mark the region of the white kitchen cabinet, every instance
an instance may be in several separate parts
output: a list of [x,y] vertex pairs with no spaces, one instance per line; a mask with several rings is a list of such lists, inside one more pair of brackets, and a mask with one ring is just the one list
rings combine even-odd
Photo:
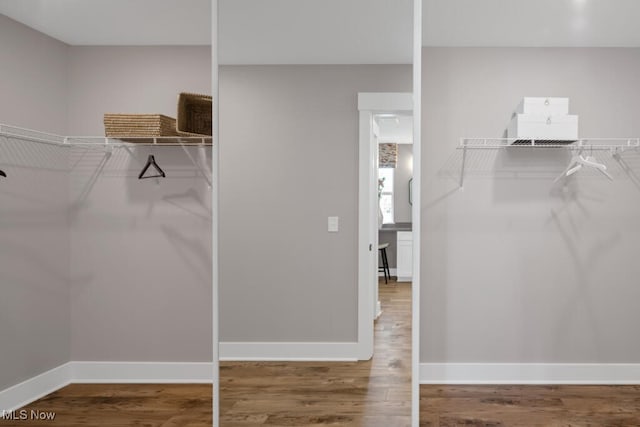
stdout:
[[407,282],[412,280],[413,262],[413,245],[412,232],[408,231],[399,231],[397,234],[397,276],[397,282]]

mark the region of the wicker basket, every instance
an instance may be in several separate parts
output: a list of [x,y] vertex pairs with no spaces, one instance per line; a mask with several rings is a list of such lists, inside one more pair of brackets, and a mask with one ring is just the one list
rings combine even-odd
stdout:
[[176,127],[176,120],[170,117],[159,114],[108,114],[104,115],[105,136],[117,138],[122,137],[156,137],[179,136]]
[[188,93],[180,93],[178,97],[177,119],[176,128],[179,134],[184,135],[190,135],[199,136],[203,135],[212,136],[212,96]]

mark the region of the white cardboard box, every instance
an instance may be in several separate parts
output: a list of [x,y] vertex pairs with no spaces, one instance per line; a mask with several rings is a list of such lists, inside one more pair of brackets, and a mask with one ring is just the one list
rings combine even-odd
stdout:
[[509,139],[520,140],[557,141],[574,141],[578,140],[578,115],[560,115],[556,116],[550,115],[546,116],[537,114],[515,114],[511,121],[507,130],[507,135]]
[[544,98],[542,97],[524,97],[517,107],[516,112],[518,114],[531,114],[549,116],[569,115],[569,98],[551,97]]

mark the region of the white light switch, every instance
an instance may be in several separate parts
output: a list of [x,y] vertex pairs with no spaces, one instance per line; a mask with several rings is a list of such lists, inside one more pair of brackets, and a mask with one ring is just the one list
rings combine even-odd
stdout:
[[335,216],[331,216],[329,217],[328,218],[328,232],[338,232],[339,230],[339,217]]

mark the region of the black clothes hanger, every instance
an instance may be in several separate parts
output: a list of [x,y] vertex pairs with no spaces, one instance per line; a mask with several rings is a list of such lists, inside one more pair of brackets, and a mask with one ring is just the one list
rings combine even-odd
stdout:
[[[140,179],[166,177],[165,173],[159,166],[156,162],[154,156],[155,155],[149,155],[148,158],[146,165],[140,173],[138,177]],[[152,164],[158,173],[158,175],[147,176],[143,176],[147,171]]]

